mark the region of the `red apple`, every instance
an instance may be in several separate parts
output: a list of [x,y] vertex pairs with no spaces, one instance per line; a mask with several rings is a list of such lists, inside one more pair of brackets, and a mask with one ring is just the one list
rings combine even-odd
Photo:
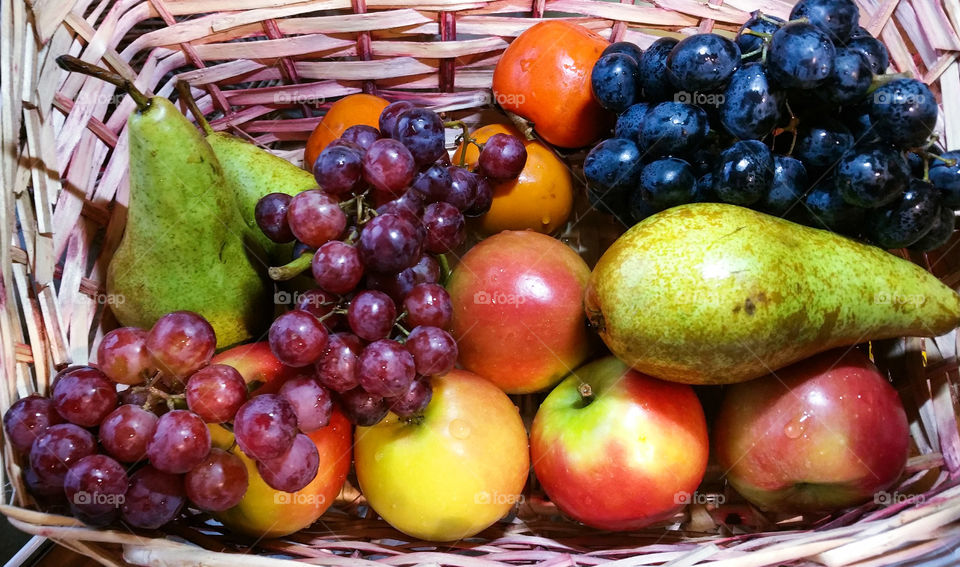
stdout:
[[448,287],[454,309],[452,331],[458,343],[460,363],[463,367],[492,381],[508,393],[529,393],[550,387],[586,359],[590,349],[583,307],[584,288],[590,275],[589,267],[573,250],[554,238],[531,231],[504,231],[484,240],[469,250],[452,272]]
[[536,475],[550,499],[569,516],[590,526],[612,530],[636,529],[671,517],[686,504],[702,480],[707,464],[709,444],[703,410],[692,388],[687,385],[660,381],[631,369],[614,357],[607,357],[580,368],[558,385],[546,398],[536,414],[531,431],[531,457]]
[[267,341],[241,345],[231,348],[216,355],[211,359],[211,364],[225,364],[233,367],[240,373],[248,384],[261,384],[254,390],[253,394],[277,393],[281,385],[288,379],[300,374],[305,370],[291,367],[284,365],[272,352]]
[[504,393],[488,381],[470,372],[456,369],[441,377],[432,377],[433,396],[423,414],[415,418],[399,418],[391,413],[377,425],[357,428],[355,443],[355,468],[360,487],[370,506],[396,529],[417,538],[433,541],[451,541],[471,537],[504,516],[519,502],[529,469],[529,454],[526,432],[517,408]]
[[896,392],[868,358],[855,349],[845,352],[834,349],[759,379],[729,387],[717,419],[714,438],[717,458],[732,486],[749,501],[764,510],[796,513],[831,511],[867,501],[896,481],[903,471],[908,454],[909,434],[905,411]]

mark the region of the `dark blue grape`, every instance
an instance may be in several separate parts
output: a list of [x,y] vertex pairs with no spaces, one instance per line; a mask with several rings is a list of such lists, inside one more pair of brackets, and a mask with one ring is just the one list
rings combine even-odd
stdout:
[[[770,34],[771,35],[777,31],[785,22],[781,19],[773,16],[766,15],[761,16],[760,10],[752,12],[751,17],[741,26],[736,37],[736,42],[743,56],[743,62],[760,61],[760,53],[758,52],[762,47],[764,43],[764,38],[755,35],[744,33],[748,29],[754,32]],[[754,54],[747,56],[750,53]]]
[[[908,152],[904,155],[910,169],[910,173],[912,177],[922,178],[924,177],[925,159],[915,152]],[[931,163],[931,168],[934,166]]]
[[675,158],[666,158],[651,162],[644,167],[641,174],[639,186],[643,194],[643,198],[655,208],[664,209],[692,202],[696,193],[696,178],[690,165],[685,161]]
[[695,92],[716,92],[723,88],[740,65],[740,50],[736,43],[722,36],[711,33],[701,33],[684,38],[672,49],[667,59],[667,74],[674,87],[679,90],[691,90]]
[[892,249],[907,247],[916,243],[932,229],[940,214],[940,205],[938,192],[930,183],[917,179],[912,179],[907,189],[900,198],[884,208],[871,210],[867,220],[868,233],[871,239],[883,248]]
[[764,67],[759,63],[750,63],[735,72],[726,89],[720,109],[720,120],[728,132],[737,138],[746,139],[761,139],[769,134],[777,123],[783,99],[782,93],[772,88]]
[[871,95],[870,116],[876,132],[884,141],[904,148],[913,148],[923,145],[930,136],[937,121],[938,111],[937,102],[927,85],[915,79],[898,79],[880,86]]
[[901,154],[888,146],[876,145],[866,147],[844,156],[837,165],[834,176],[837,190],[846,202],[852,205],[868,208],[880,207],[890,203],[906,189],[909,179],[909,169]]
[[624,111],[636,102],[640,94],[638,86],[639,74],[637,63],[632,56],[622,53],[611,53],[600,57],[594,65],[591,74],[591,86],[594,97],[603,108],[619,113]]
[[860,52],[841,47],[836,52],[833,71],[827,85],[826,95],[830,100],[839,104],[848,104],[862,99],[871,85],[873,74],[866,59]]
[[885,45],[874,37],[870,36],[864,36],[850,40],[846,45],[847,49],[861,53],[865,58],[872,72],[876,75],[883,74],[889,66],[889,54]]
[[645,154],[654,157],[683,155],[697,148],[706,137],[709,131],[708,119],[704,110],[694,105],[676,102],[663,102],[650,109],[645,118],[638,137],[639,146]]
[[819,181],[807,194],[804,200],[806,224],[815,228],[826,229],[836,232],[849,235],[857,235],[862,229],[865,216],[865,209],[847,204],[834,187],[835,183],[832,178],[827,177]]
[[941,206],[939,215],[925,236],[910,246],[910,249],[920,251],[929,251],[939,248],[944,245],[950,240],[955,228],[955,212],[950,208],[945,206]]
[[678,44],[678,40],[674,38],[662,37],[654,42],[643,54],[638,63],[639,75],[644,97],[649,102],[663,101],[672,98],[674,89],[666,73],[667,59],[674,46]]
[[697,181],[697,190],[694,202],[719,202],[719,198],[716,193],[715,188],[714,174],[709,172],[702,175]]
[[833,42],[839,44],[847,41],[853,31],[859,27],[859,10],[853,0],[801,0],[794,7],[790,14],[790,19],[807,18],[811,24],[825,32]]
[[841,117],[845,125],[850,131],[856,145],[868,145],[880,142],[880,141],[873,128],[869,113],[869,106],[865,104],[862,104],[849,108],[849,112],[845,109]]
[[852,148],[854,141],[853,136],[844,125],[831,119],[824,119],[812,125],[800,129],[797,140],[794,154],[808,165],[819,168],[832,167],[848,151]]
[[720,167],[715,177],[715,191],[722,202],[744,206],[753,204],[769,191],[772,185],[774,172],[774,162],[769,148],[761,142],[754,140],[742,140],[733,144],[722,153]]
[[808,185],[808,181],[806,169],[801,161],[790,156],[774,155],[774,171],[771,189],[761,199],[757,204],[757,209],[769,214],[782,217],[796,209],[796,204],[801,200]]
[[614,53],[621,53],[631,56],[638,64],[643,52],[643,51],[640,47],[633,43],[625,41],[619,41],[611,44],[603,50],[600,57]]
[[617,118],[614,135],[618,138],[623,138],[636,141],[644,119],[650,107],[648,103],[636,103],[628,108],[621,114]]
[[401,113],[398,117],[395,130],[397,139],[409,150],[418,165],[433,163],[445,153],[445,140],[443,123],[439,116],[431,110],[420,108],[414,108]]
[[644,199],[642,191],[638,189],[631,194],[629,200],[629,209],[630,215],[634,223],[639,222],[661,211],[662,210],[654,206]]
[[688,161],[693,168],[696,175],[701,176],[707,173],[713,173],[719,165],[722,148],[720,142],[720,137],[717,130],[711,130],[708,134],[705,140],[691,155]]
[[785,88],[813,89],[826,81],[831,75],[835,53],[835,47],[827,35],[822,30],[810,24],[800,22],[787,24],[774,33],[771,39],[766,63],[772,79]]
[[873,37],[867,29],[859,25],[853,30],[848,39],[848,42],[863,37]]
[[[932,159],[929,168],[929,178],[932,185],[940,191],[942,203],[954,209],[960,207],[960,151],[956,150],[941,154],[941,159]],[[954,160],[953,166],[942,160]],[[922,177],[923,166],[921,161],[920,169]]]
[[642,169],[639,149],[634,142],[620,138],[614,138],[601,141],[588,154],[584,162],[584,173],[587,180],[587,195],[592,205],[598,210],[622,218],[628,202],[630,192],[637,186]]

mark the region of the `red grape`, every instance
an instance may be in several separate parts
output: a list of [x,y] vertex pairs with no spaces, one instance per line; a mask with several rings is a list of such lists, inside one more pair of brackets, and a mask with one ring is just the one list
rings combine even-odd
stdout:
[[213,329],[209,322],[197,313],[186,311],[176,311],[163,316],[154,324],[147,337],[147,347],[161,371],[171,376],[182,379],[208,364],[216,348],[216,337]]
[[454,206],[458,211],[465,211],[470,209],[476,199],[478,183],[479,179],[477,175],[463,168],[451,165],[448,169],[451,179],[451,183],[445,196],[440,200]]
[[369,393],[362,388],[358,387],[343,393],[339,396],[342,408],[350,422],[358,426],[371,426],[381,421],[389,411],[389,404],[384,398]]
[[413,108],[403,112],[398,116],[395,131],[396,137],[411,153],[417,164],[422,165],[433,163],[445,153],[445,138],[443,122],[434,111],[422,108]]
[[469,209],[464,211],[464,215],[472,217],[481,216],[489,211],[493,203],[494,190],[492,182],[486,176],[478,176],[475,200]]
[[411,266],[418,260],[422,251],[422,238],[417,226],[398,212],[379,215],[368,222],[361,232],[358,247],[361,259],[366,267],[373,271],[385,273],[394,273]]
[[522,141],[514,135],[498,133],[490,137],[484,144],[483,148],[478,157],[478,163],[480,170],[490,178],[501,180],[513,179],[519,176],[525,165],[527,157],[527,151]]
[[295,367],[301,367],[306,366],[314,362],[322,355],[328,339],[328,332],[317,318],[304,311],[294,310],[283,314],[274,321],[269,330],[268,337],[271,350],[278,359],[285,364]]
[[403,306],[407,313],[406,320],[410,327],[425,325],[433,326],[445,329],[449,328],[452,320],[453,310],[451,299],[447,291],[437,283],[423,283],[413,287],[403,300]]
[[239,409],[234,420],[234,433],[238,446],[250,457],[257,460],[277,458],[288,450],[297,434],[297,419],[294,409],[288,401],[279,395],[263,394],[252,398]]
[[108,379],[102,372],[94,368],[80,368],[62,376],[54,386],[52,398],[56,411],[66,420],[84,427],[92,427],[98,425],[106,415],[112,411],[117,405],[118,398],[115,384]]
[[413,155],[400,141],[388,138],[381,138],[373,143],[367,151],[363,158],[363,175],[365,180],[376,189],[399,197],[410,184],[416,172],[416,163]]
[[466,237],[465,222],[464,217],[456,207],[444,202],[437,202],[427,206],[423,216],[423,222],[426,228],[426,237],[424,241],[424,248],[429,252],[440,254],[453,250],[462,244]]
[[[118,393],[118,397],[120,405],[132,405],[140,407],[158,416],[168,412],[170,409],[165,400],[158,396],[152,396],[147,388],[128,388]],[[159,381],[153,384],[153,388],[164,389],[166,385]]]
[[[325,353],[316,364],[315,368],[318,381],[324,386],[337,392],[344,392],[358,386],[359,382],[357,375],[357,357],[362,348],[359,343],[359,338],[349,333],[336,333],[330,336]],[[350,337],[357,340],[357,344],[354,346]]]
[[262,232],[272,241],[278,243],[289,243],[295,239],[287,220],[287,213],[292,196],[274,191],[260,198],[255,207],[255,221]]
[[64,479],[64,490],[73,514],[87,524],[101,526],[111,523],[116,517],[128,487],[128,478],[124,467],[114,459],[104,455],[95,454],[82,458],[70,467]]
[[358,376],[361,386],[369,393],[384,397],[391,397],[399,395],[407,389],[415,377],[415,360],[411,353],[398,342],[388,339],[381,339],[368,344],[361,353],[358,360]]
[[320,154],[313,167],[313,172],[317,182],[326,192],[336,195],[342,195],[353,191],[361,180],[363,171],[363,152],[344,145],[337,146],[327,146]]
[[412,355],[415,362],[416,372],[425,376],[446,374],[454,367],[458,354],[457,343],[449,333],[440,328],[432,326],[419,326],[412,330],[407,338],[405,345],[407,349]]
[[347,317],[348,323],[354,334],[363,339],[371,341],[387,337],[393,328],[397,314],[394,302],[383,292],[372,290],[365,290],[355,295],[348,308]]
[[353,143],[362,148],[364,152],[377,140],[381,138],[381,133],[377,128],[363,124],[358,124],[349,127],[343,131],[339,139]]
[[439,262],[429,253],[424,253],[416,264],[410,268],[414,279],[414,285],[426,283],[437,283],[440,281],[441,273]]
[[108,332],[102,339],[98,347],[97,360],[97,365],[104,374],[113,381],[121,384],[134,385],[143,383],[147,376],[157,370],[146,345],[147,331],[134,327],[122,327]]
[[301,433],[297,435],[288,451],[282,455],[275,458],[257,461],[257,469],[264,481],[272,488],[287,492],[295,492],[307,486],[316,476],[319,466],[319,454],[316,446],[309,437]]
[[63,423],[63,419],[55,409],[51,399],[34,394],[14,402],[4,415],[3,422],[7,438],[15,449],[25,453],[29,451],[35,439],[47,431],[50,426]]
[[292,198],[287,213],[287,218],[291,231],[299,241],[311,247],[316,248],[325,243],[338,237],[345,230],[347,223],[347,216],[341,209],[337,201],[329,194],[320,190],[308,190],[297,194]]
[[34,471],[39,483],[51,487],[62,487],[68,469],[75,463],[85,457],[96,453],[96,442],[92,434],[79,426],[69,423],[51,425],[45,433],[37,437],[31,449],[29,457],[30,468]]
[[336,314],[329,314],[338,307],[339,299],[337,295],[327,292],[321,289],[312,289],[301,293],[297,296],[296,309],[302,311],[309,313],[318,319],[322,319],[321,322],[328,331],[336,328],[344,321],[343,316]]
[[65,504],[66,500],[62,481],[59,485],[41,481],[35,471],[28,465],[23,470],[23,479],[27,488],[32,495],[37,496],[44,497],[44,500],[53,500],[55,504]]
[[314,279],[321,288],[331,293],[344,294],[353,290],[363,277],[363,266],[356,248],[341,241],[330,241],[319,247],[312,260],[312,271]]
[[413,266],[392,274],[369,273],[365,280],[365,285],[368,289],[382,292],[386,294],[393,300],[395,304],[400,304],[405,296],[412,289],[415,284],[416,277]]
[[411,189],[406,191],[400,196],[384,203],[377,208],[377,214],[396,213],[400,210],[405,210],[411,213],[418,218],[422,213],[425,205],[423,197],[416,191]]
[[329,423],[333,408],[331,394],[315,378],[307,376],[301,376],[286,381],[279,390],[279,395],[287,400],[292,407],[296,415],[299,430],[306,433],[322,428]]
[[396,101],[384,108],[379,117],[378,125],[379,131],[383,136],[394,137],[399,116],[405,111],[416,107],[408,101]]
[[131,475],[129,484],[121,510],[122,520],[132,527],[147,529],[157,529],[176,518],[185,504],[186,498],[182,476],[163,472],[149,465],[138,470]]
[[246,493],[249,482],[247,468],[239,457],[218,448],[213,448],[205,459],[184,476],[185,495],[200,509],[213,512],[223,511],[233,507],[240,503]]
[[209,431],[203,420],[194,413],[184,410],[175,410],[160,416],[156,429],[147,449],[147,455],[153,466],[162,471],[173,474],[182,474],[197,466],[209,453],[211,446],[211,439]]
[[206,367],[193,374],[188,380],[185,392],[188,408],[208,423],[223,423],[231,420],[239,408],[247,400],[247,389],[245,380],[237,370],[230,366],[222,364],[215,364]]
[[432,386],[429,379],[418,379],[413,381],[404,393],[396,397],[391,399],[390,410],[401,417],[407,417],[422,412],[428,405],[432,397]]
[[148,446],[156,431],[158,419],[157,415],[136,405],[122,405],[106,416],[100,426],[98,434],[102,446],[109,455],[122,462],[132,463],[138,461],[146,456]]
[[434,164],[416,176],[408,192],[417,195],[425,203],[430,203],[443,200],[449,193],[453,180],[447,167],[436,164]]

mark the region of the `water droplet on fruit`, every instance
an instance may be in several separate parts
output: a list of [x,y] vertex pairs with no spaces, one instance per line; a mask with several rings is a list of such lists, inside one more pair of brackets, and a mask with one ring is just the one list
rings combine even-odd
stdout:
[[804,422],[809,417],[808,413],[803,415],[788,422],[784,429],[784,435],[790,439],[797,439],[803,434],[804,428]]
[[466,440],[470,435],[471,431],[471,427],[465,420],[459,419],[454,419],[450,424],[448,429],[451,436],[460,440]]

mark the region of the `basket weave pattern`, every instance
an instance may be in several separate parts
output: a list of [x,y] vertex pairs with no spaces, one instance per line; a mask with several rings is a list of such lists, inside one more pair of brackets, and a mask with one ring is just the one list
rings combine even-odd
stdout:
[[[245,136],[295,162],[302,160],[302,144],[331,102],[350,93],[371,92],[391,100],[406,99],[475,123],[492,105],[490,89],[495,61],[512,39],[544,17],[567,17],[612,40],[630,40],[645,48],[660,35],[735,31],[755,8],[785,18],[794,2],[786,0],[659,0],[615,3],[599,0],[57,0],[0,0],[0,138],[3,147],[1,224],[10,241],[0,248],[0,411],[30,392],[48,393],[52,374],[67,364],[86,362],[103,333],[114,327],[103,285],[107,265],[123,233],[128,199],[126,121],[134,102],[101,81],[63,72],[53,60],[65,52],[111,68],[150,93],[170,96],[177,80],[189,81],[212,127]],[[297,557],[324,564],[573,565],[623,560],[632,564],[734,565],[803,564],[885,564],[948,551],[960,544],[960,440],[957,427],[957,339],[954,333],[934,340],[904,339],[873,345],[907,405],[916,452],[897,491],[920,495],[881,506],[872,503],[833,518],[788,518],[779,526],[737,501],[726,507],[694,502],[673,525],[626,534],[601,533],[565,520],[533,490],[519,509],[517,519],[497,524],[471,540],[447,547],[410,541],[378,519],[348,484],[337,503],[315,526],[283,540],[252,543],[210,528],[202,514],[179,521],[169,531],[194,545],[166,540],[162,535],[88,529],[74,519],[35,512],[21,478],[21,462],[5,442],[0,474],[13,488],[13,502],[1,509],[19,529],[50,537],[105,564],[190,564],[271,565],[279,559],[231,554],[228,550]],[[944,104],[937,130],[946,149],[960,149],[960,8],[958,0],[860,0],[862,25],[888,45],[892,67],[928,82]],[[951,251],[913,257],[955,288],[960,282],[960,264]],[[724,494],[722,483],[705,486]],[[741,526],[727,521],[735,511]],[[523,411],[536,409],[527,399]]]

